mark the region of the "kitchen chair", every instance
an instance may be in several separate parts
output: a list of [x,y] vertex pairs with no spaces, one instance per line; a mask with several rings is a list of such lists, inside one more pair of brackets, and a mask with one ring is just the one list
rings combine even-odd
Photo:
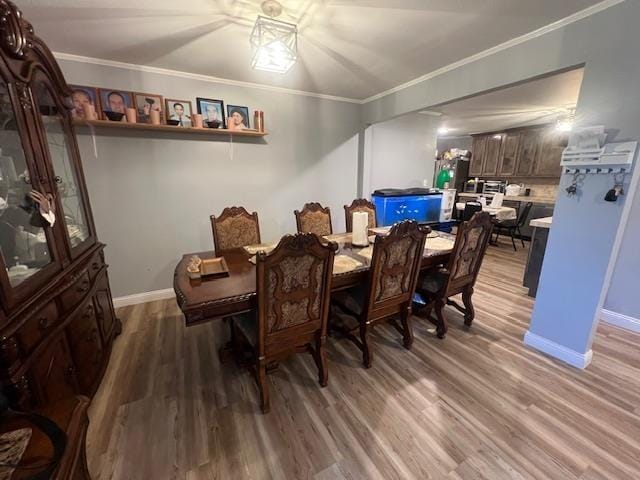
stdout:
[[[372,363],[372,350],[369,339],[369,330],[377,323],[399,314],[402,326],[394,325],[402,334],[405,348],[410,349],[413,342],[413,336],[410,317],[413,296],[423,254],[426,236],[430,231],[429,227],[421,227],[414,221],[407,220],[394,225],[387,236],[376,236],[373,251],[371,263],[367,279],[364,285],[335,293],[332,298],[332,303],[342,311],[358,320],[358,326],[350,328],[331,322],[335,329],[342,332],[362,350],[364,367],[370,368]],[[359,331],[359,339],[355,335],[355,331]]]
[[352,216],[354,212],[364,212],[368,214],[368,228],[374,228],[377,226],[376,217],[376,209],[374,204],[365,199],[355,199],[350,206],[344,205],[345,212],[346,228],[346,232],[352,232]]
[[462,218],[462,222],[467,221],[471,219],[474,215],[474,214],[478,212],[482,212],[482,205],[478,202],[467,202],[463,211]]
[[[439,338],[444,338],[447,330],[447,326],[443,313],[445,303],[452,306],[464,314],[465,325],[471,326],[475,313],[471,299],[474,291],[474,287],[491,234],[493,226],[489,213],[480,212],[475,214],[471,220],[464,222],[458,226],[455,243],[447,267],[436,271],[428,272],[419,279],[416,291],[426,299],[426,317],[436,325],[436,333]],[[463,307],[449,297],[462,293]],[[431,317],[434,309],[436,317]]]
[[521,207],[518,213],[517,220],[495,221],[494,226],[496,235],[493,244],[497,243],[500,234],[506,232],[511,238],[514,250],[517,251],[515,240],[515,233],[517,233],[520,238],[523,248],[525,245],[520,229],[525,223],[528,217],[533,204],[530,201]]
[[318,369],[320,386],[327,386],[328,374],[325,346],[334,255],[338,246],[334,243],[324,243],[314,234],[285,235],[271,253],[258,252],[256,261],[257,310],[231,317],[232,345],[237,356],[242,355],[247,345],[251,353],[251,367],[255,374],[260,394],[261,409],[266,414],[270,408],[269,392],[266,376],[267,365],[280,360],[294,353],[306,351],[311,352]]
[[296,219],[297,231],[300,233],[313,233],[321,237],[323,236],[332,234],[332,227],[331,216],[329,207],[323,208],[318,202],[313,202],[311,203],[306,203],[301,211],[295,210],[294,212]]
[[221,255],[225,251],[249,245],[257,244],[261,243],[258,216],[256,212],[250,213],[243,207],[238,207],[234,206],[225,208],[219,217],[212,215],[210,217],[214,243],[214,248],[216,256]]

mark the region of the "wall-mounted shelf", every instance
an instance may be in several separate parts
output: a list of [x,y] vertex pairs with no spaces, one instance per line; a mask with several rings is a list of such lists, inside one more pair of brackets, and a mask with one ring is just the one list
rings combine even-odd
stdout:
[[141,123],[131,123],[101,120],[74,120],[74,125],[79,126],[91,126],[101,128],[162,132],[168,132],[182,134],[192,134],[243,137],[261,138],[269,134],[265,132],[250,131],[242,130],[233,131],[226,129],[199,128],[187,127],[182,127],[167,125],[157,125]]

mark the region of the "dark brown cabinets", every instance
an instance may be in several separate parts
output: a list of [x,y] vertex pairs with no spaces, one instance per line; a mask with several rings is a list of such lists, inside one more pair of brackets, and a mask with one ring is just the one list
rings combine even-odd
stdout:
[[[99,384],[108,360],[113,340],[120,330],[120,323],[115,317],[103,253],[104,245],[97,240],[71,116],[71,93],[55,60],[46,45],[34,35],[33,28],[10,1],[0,0],[0,222],[0,379],[3,390],[14,405],[22,409],[43,408],[62,399],[80,394],[91,396]],[[22,207],[32,189],[52,197],[56,219],[53,227],[43,221],[35,209],[29,213]]]
[[473,136],[472,157],[469,172],[469,177],[519,177],[558,178],[561,173],[560,161],[562,152],[566,146],[568,138],[567,134],[556,132],[552,126],[538,126],[477,135]]
[[515,174],[518,158],[520,146],[521,134],[520,132],[511,133],[505,134],[502,143],[502,152],[499,165],[498,176],[511,176]]
[[472,156],[469,168],[469,176],[474,177],[483,175],[484,168],[485,150],[487,138],[486,136],[474,136],[472,146]]

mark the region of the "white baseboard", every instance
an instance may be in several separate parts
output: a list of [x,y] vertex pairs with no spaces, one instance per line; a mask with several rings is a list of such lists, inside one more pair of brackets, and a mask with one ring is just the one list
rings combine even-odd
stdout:
[[602,309],[601,314],[601,319],[606,322],[613,325],[638,333],[640,333],[640,319],[633,318],[633,317],[611,311],[610,310]]
[[581,369],[585,368],[591,363],[593,354],[591,349],[584,353],[581,353],[571,349],[533,333],[527,331],[524,337],[524,344],[543,352],[568,364]]
[[165,289],[133,294],[114,298],[113,301],[115,308],[139,304],[159,300],[172,298],[176,295],[172,287]]

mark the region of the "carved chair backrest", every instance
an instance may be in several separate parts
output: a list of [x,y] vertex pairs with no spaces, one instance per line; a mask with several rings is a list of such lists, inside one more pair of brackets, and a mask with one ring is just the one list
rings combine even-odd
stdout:
[[375,205],[366,199],[355,199],[350,206],[344,205],[345,212],[346,228],[346,232],[352,232],[352,216],[354,212],[366,212],[368,215],[368,228],[374,228],[377,226]]
[[329,207],[323,208],[318,202],[313,202],[311,203],[306,203],[301,211],[295,210],[294,213],[296,218],[297,230],[300,233],[313,233],[319,236],[323,236],[332,234],[332,228],[331,215]]
[[228,250],[242,247],[248,245],[257,244],[261,243],[258,216],[256,212],[249,213],[244,207],[226,207],[218,218],[214,215],[210,216],[213,236],[215,253],[219,255]]
[[430,231],[429,227],[421,227],[414,221],[407,220],[394,225],[387,236],[376,236],[369,273],[365,303],[367,318],[371,320],[398,313],[404,308],[410,306],[415,289],[425,246],[426,234]]
[[258,349],[260,355],[291,349],[290,347],[308,343],[311,335],[326,335],[327,322],[329,311],[330,294],[334,255],[337,248],[336,243],[323,243],[315,234],[285,235],[276,248],[268,254],[261,252],[257,253],[256,269],[258,316]]
[[466,287],[475,283],[479,271],[491,236],[493,225],[489,214],[485,212],[478,212],[468,221],[464,222],[458,226],[455,243],[450,258],[448,266],[449,278],[446,290],[447,296],[459,293]]

